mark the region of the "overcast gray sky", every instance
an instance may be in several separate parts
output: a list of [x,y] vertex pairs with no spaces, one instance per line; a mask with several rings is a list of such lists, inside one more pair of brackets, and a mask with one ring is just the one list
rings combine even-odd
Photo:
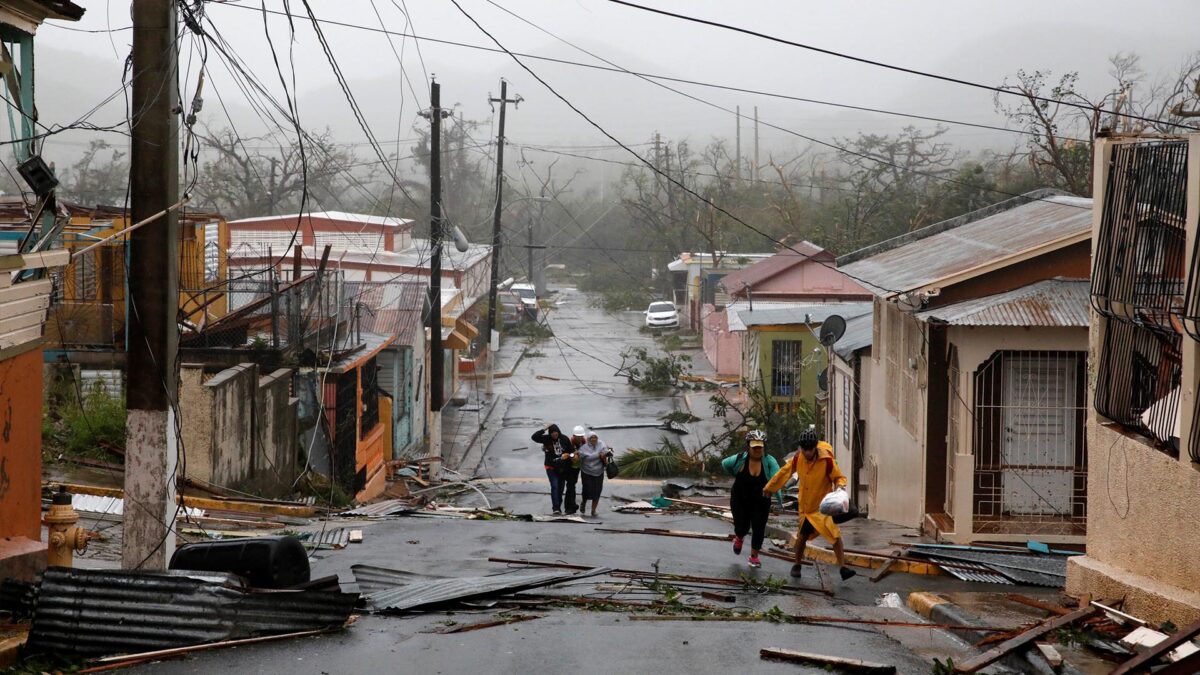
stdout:
[[[1170,70],[1200,46],[1193,31],[1200,22],[1200,2],[1167,0],[1138,6],[1109,0],[972,2],[939,0],[809,2],[797,0],[755,2],[643,0],[647,4],[885,62],[991,84],[1020,69],[1079,70],[1085,90],[1107,87],[1107,56],[1119,51],[1137,51],[1150,75]],[[565,39],[629,69],[819,99],[1001,125],[989,93],[881,69],[596,0],[495,0],[497,4]],[[515,142],[582,145],[610,143],[504,55],[424,42],[373,32],[327,24],[323,31],[378,140],[411,138],[418,108],[427,105],[427,75],[436,74],[443,87],[443,103],[461,103],[465,117],[491,122],[487,94],[498,95],[501,76],[526,101],[509,115],[510,136]],[[657,129],[666,137],[703,143],[716,136],[733,140],[734,117],[629,76],[531,60],[526,63],[603,126],[627,143],[645,143]],[[38,96],[43,122],[69,122],[117,89],[132,33],[84,33],[47,25],[39,34]],[[400,0],[311,0],[318,18],[491,47],[495,46],[447,0],[406,0],[410,21]],[[739,104],[746,115],[757,105],[764,121],[825,140],[862,131],[891,131],[905,123],[894,118],[687,85],[671,85],[728,108]],[[312,130],[329,126],[342,142],[364,142],[310,24],[298,19],[293,51],[301,121]],[[205,4],[210,19],[248,67],[282,102],[283,96],[255,1]],[[593,63],[597,60],[524,23],[486,0],[460,0],[464,8],[511,50]],[[264,131],[245,95],[228,75],[222,58],[210,49],[203,121],[214,128],[230,125],[217,94],[242,134]],[[129,3],[91,1],[84,19],[71,28],[101,30],[129,26]],[[971,147],[1012,145],[1015,136],[954,126],[948,138]],[[763,152],[787,153],[804,143],[790,134],[763,128]],[[48,144],[48,153],[75,154],[87,136],[67,133]],[[199,53],[188,40],[181,57],[189,93],[194,87]],[[288,23],[272,15],[266,24],[280,52],[288,50]],[[90,119],[109,124],[124,116],[124,104],[117,99]],[[743,125],[743,149],[749,153],[749,124]],[[265,0],[269,9],[283,10],[282,0]],[[303,3],[291,0],[292,11],[303,12]]]

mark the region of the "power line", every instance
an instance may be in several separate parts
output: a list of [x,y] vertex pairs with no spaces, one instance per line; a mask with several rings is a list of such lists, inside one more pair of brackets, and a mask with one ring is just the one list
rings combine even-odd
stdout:
[[[986,124],[857,105],[790,95],[781,93],[665,75],[628,70],[620,68],[519,52],[510,53],[523,58],[589,69],[631,75],[652,79],[797,102],[953,125],[971,127],[1028,136],[1038,136],[1037,132]],[[328,19],[319,19],[321,23],[340,27],[411,38],[419,42],[423,41],[492,53],[507,54],[503,50],[480,45],[423,36],[412,33],[393,31]],[[261,11],[256,8],[235,4],[223,3],[219,6]],[[276,10],[261,10],[278,16],[293,17],[288,12]],[[1070,139],[1080,142],[1087,142],[1083,139]]]
[[664,16],[744,34],[770,41],[864,64],[895,71],[989,91],[999,94],[1015,96],[1039,102],[1065,105],[1092,113],[1101,113],[1119,116],[1129,119],[1179,128],[1196,129],[1194,126],[1130,114],[1065,100],[1028,94],[1001,87],[891,64],[812,45],[797,42],[749,29],[642,5],[624,0],[607,0],[613,3]]

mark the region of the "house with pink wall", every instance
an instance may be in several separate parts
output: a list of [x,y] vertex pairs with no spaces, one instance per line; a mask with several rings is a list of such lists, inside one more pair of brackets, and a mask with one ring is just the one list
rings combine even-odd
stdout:
[[793,304],[836,303],[871,300],[873,296],[869,291],[836,269],[836,259],[834,254],[810,242],[802,241],[767,258],[725,276],[719,283],[728,299],[726,305],[706,304],[701,309],[704,352],[719,377],[735,378],[739,376],[742,359],[742,333],[746,328],[735,318],[738,310],[769,306],[782,308]]

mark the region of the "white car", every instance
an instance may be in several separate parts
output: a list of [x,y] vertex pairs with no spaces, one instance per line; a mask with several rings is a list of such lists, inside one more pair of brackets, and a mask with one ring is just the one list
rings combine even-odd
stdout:
[[649,328],[679,328],[679,318],[677,310],[674,304],[668,301],[657,301],[651,303],[645,313],[645,325]]
[[518,295],[524,305],[527,312],[536,319],[538,313],[539,305],[535,286],[532,284],[525,284],[519,283],[511,285],[510,290]]

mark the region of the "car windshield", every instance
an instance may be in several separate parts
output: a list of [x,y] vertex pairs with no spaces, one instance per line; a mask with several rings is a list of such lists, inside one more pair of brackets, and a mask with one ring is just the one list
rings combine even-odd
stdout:
[[536,299],[536,294],[535,290],[531,289],[515,289],[515,292],[519,294],[521,298],[528,300]]
[[664,302],[659,302],[657,303],[652,303],[649,307],[648,311],[654,313],[675,311],[675,307],[672,303]]

